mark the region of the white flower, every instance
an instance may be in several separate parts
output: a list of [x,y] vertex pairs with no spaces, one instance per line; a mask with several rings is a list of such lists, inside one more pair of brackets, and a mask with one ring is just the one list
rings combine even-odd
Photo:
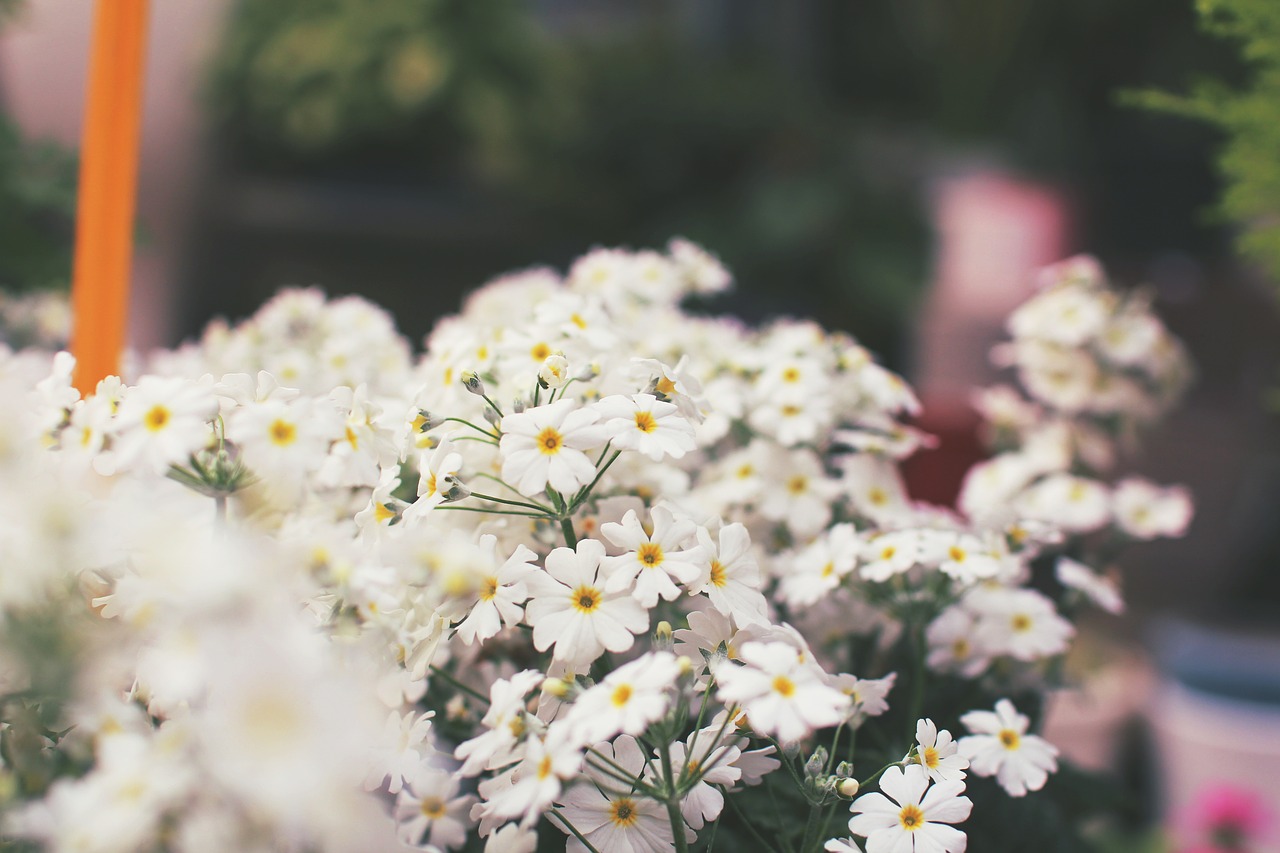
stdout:
[[542,682],[542,674],[535,670],[525,670],[512,676],[510,680],[498,678],[490,687],[490,705],[481,722],[488,730],[459,745],[454,755],[465,762],[459,772],[467,776],[477,775],[483,769],[503,766],[516,759],[514,750],[526,730],[526,715],[525,696]]
[[450,491],[457,486],[457,474],[463,464],[463,457],[449,438],[443,438],[429,455],[424,453],[420,456],[419,463],[420,473],[416,499],[404,512],[404,519],[408,521],[420,519],[436,507],[450,499]]
[[1017,500],[1015,508],[1027,518],[1052,522],[1068,532],[1085,533],[1104,527],[1111,519],[1111,503],[1107,487],[1099,481],[1066,474],[1055,474],[1041,480],[1030,487]]
[[122,470],[142,461],[156,474],[164,474],[172,464],[185,464],[192,453],[205,447],[214,438],[209,422],[217,412],[217,402],[210,387],[183,379],[147,376],[142,378],[137,386],[129,390],[121,403],[114,427],[113,449],[116,466]]
[[965,778],[964,770],[968,767],[969,761],[958,753],[958,748],[950,733],[946,730],[939,731],[931,719],[922,719],[917,721],[916,734],[917,744],[914,755],[911,760],[923,767],[928,775],[934,782],[957,781]]
[[778,589],[785,601],[793,607],[808,607],[838,587],[844,577],[854,570],[861,545],[852,524],[845,523],[835,525],[787,561],[789,565]]
[[681,803],[681,812],[687,823],[696,830],[702,828],[706,822],[718,818],[723,808],[724,798],[720,788],[730,789],[743,778],[742,770],[734,765],[742,756],[740,748],[730,743],[712,741],[720,727],[707,727],[688,736],[684,742],[677,741],[670,745],[670,755],[676,780],[698,776],[699,781],[691,787]]
[[718,686],[717,698],[724,703],[740,703],[754,730],[766,734],[775,734],[782,742],[797,742],[815,730],[838,724],[851,702],[849,697],[823,683],[821,671],[814,666],[803,662],[795,647],[781,642],[758,643],[748,642],[743,645],[740,655],[746,665],[741,667],[723,666],[716,671]]
[[693,425],[679,414],[675,404],[661,401],[651,394],[635,394],[630,396],[614,395],[600,399],[592,408],[599,413],[615,448],[636,450],[656,463],[665,457],[680,458],[696,448]]
[[1002,699],[996,703],[995,711],[971,711],[961,716],[961,721],[973,734],[959,739],[959,751],[969,759],[971,771],[980,776],[994,776],[1010,796],[1023,796],[1029,791],[1037,791],[1045,785],[1048,773],[1056,771],[1058,749],[1042,738],[1026,733],[1030,719],[1018,712],[1010,700]]
[[[674,847],[674,837],[665,807],[657,801],[632,793],[611,793],[622,784],[606,776],[609,794],[594,785],[578,785],[561,798],[561,812],[597,850],[621,853],[669,853]],[[631,775],[642,775],[646,762],[633,737],[621,736],[610,749],[606,743],[596,748]],[[570,838],[565,851],[586,851],[586,847],[575,838]],[[567,828],[559,821],[552,819],[552,823],[567,833]],[[693,833],[684,827],[687,842],[694,839]]]
[[579,408],[573,400],[561,399],[551,404],[507,415],[501,421],[500,453],[502,457],[502,477],[524,495],[531,496],[538,494],[549,486],[567,497],[592,481],[596,474],[596,467],[583,451],[602,445],[608,440],[608,430],[596,423],[600,413],[588,408]]
[[429,740],[434,712],[430,711],[420,715],[411,710],[403,715],[391,710],[386,720],[380,746],[374,751],[369,772],[365,776],[364,785],[367,790],[377,790],[389,777],[388,792],[394,794],[400,792],[406,780],[413,780],[426,758],[435,751]]
[[634,641],[634,635],[646,630],[649,624],[648,612],[627,592],[607,592],[598,571],[605,550],[603,544],[595,540],[583,539],[577,543],[576,551],[558,547],[545,559],[546,573],[533,575],[526,581],[533,597],[526,607],[526,619],[533,627],[533,643],[540,652],[553,647],[553,659],[588,665],[605,651],[620,652],[629,649]]
[[973,638],[992,655],[1008,655],[1022,661],[1032,661],[1064,652],[1076,629],[1058,614],[1051,600],[1032,589],[978,589],[966,599],[966,603],[978,616]]
[[959,781],[944,782],[929,787],[929,778],[920,765],[910,765],[904,768],[890,767],[881,777],[879,785],[884,794],[876,792],[863,795],[852,803],[849,827],[852,833],[866,838],[866,853],[964,853],[968,838],[951,824],[962,822],[970,816],[972,800],[962,795],[965,785]]
[[703,527],[697,528],[697,537],[705,561],[702,573],[689,584],[690,592],[695,594],[705,592],[716,610],[743,625],[767,621],[767,603],[760,590],[761,582],[757,560],[752,552],[749,533],[743,524],[735,522],[720,528],[718,546],[710,531]]
[[1064,556],[1059,558],[1055,566],[1055,577],[1064,587],[1081,592],[1092,602],[1107,612],[1118,615],[1125,611],[1125,603],[1115,579],[1098,573],[1083,564]]
[[926,635],[929,650],[926,662],[931,669],[944,672],[955,672],[966,678],[975,678],[986,669],[992,657],[975,643],[974,630],[976,616],[965,607],[954,605],[945,609],[927,626]]
[[617,669],[579,696],[564,719],[569,728],[584,744],[608,739],[618,734],[639,735],[652,723],[664,716],[670,703],[668,692],[681,672],[681,667],[671,652],[651,652]]
[[408,844],[417,845],[424,843],[450,849],[459,848],[465,845],[470,824],[466,816],[476,798],[471,795],[458,795],[460,778],[431,768],[410,783],[411,790],[402,790],[397,798],[394,813],[401,839]]
[[535,564],[536,554],[523,545],[517,545],[511,556],[500,566],[496,566],[496,536],[488,534],[481,536],[479,546],[486,558],[487,565],[492,566],[477,582],[478,599],[466,619],[457,626],[456,632],[461,640],[469,645],[477,641],[483,641],[497,635],[503,625],[511,626],[520,622],[524,614],[521,604],[528,598],[526,580],[538,571]]
[[680,549],[695,533],[695,525],[686,518],[676,518],[666,507],[654,506],[650,513],[653,523],[653,534],[646,533],[635,511],[628,511],[620,523],[606,523],[600,526],[602,535],[618,547],[627,549],[627,553],[602,559],[602,567],[607,577],[605,588],[610,594],[629,591],[644,608],[654,607],[660,597],[670,602],[682,592],[673,581],[690,585],[700,574],[698,563],[704,558],[697,546],[687,550]]
[[1184,535],[1193,513],[1191,498],[1186,488],[1178,486],[1163,488],[1141,478],[1129,478],[1120,482],[1116,487],[1112,497],[1116,523],[1127,535],[1140,539],[1153,539],[1159,537],[1179,537]]

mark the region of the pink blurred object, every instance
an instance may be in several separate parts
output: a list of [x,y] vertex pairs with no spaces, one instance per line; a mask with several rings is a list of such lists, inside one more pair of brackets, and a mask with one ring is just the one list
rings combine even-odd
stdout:
[[905,471],[913,498],[952,505],[966,469],[984,456],[976,432],[979,420],[969,401],[973,388],[993,384],[998,374],[989,361],[990,348],[1003,337],[1004,317],[1033,294],[1036,271],[1068,255],[1068,205],[1062,193],[988,166],[952,174],[935,181],[931,197],[932,219],[937,236],[934,280],[919,320],[913,379],[925,409],[917,426],[941,439],[939,448],[907,463]]
[[1184,812],[1179,816],[1180,832],[1193,837],[1195,846],[1181,849],[1185,853],[1248,851],[1270,849],[1275,840],[1272,834],[1274,819],[1259,793],[1228,782],[1217,782],[1202,788]]

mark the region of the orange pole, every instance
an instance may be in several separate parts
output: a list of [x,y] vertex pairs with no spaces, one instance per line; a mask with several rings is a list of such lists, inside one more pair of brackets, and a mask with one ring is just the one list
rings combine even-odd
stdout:
[[103,377],[119,373],[119,359],[124,348],[133,240],[148,0],[97,0],[88,79],[79,178],[72,294],[72,328],[71,349],[77,360],[73,382],[83,395],[92,392]]

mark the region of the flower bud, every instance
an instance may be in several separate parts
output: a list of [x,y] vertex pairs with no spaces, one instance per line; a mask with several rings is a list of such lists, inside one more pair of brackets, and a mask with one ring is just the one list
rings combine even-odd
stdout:
[[857,794],[859,790],[859,782],[855,779],[850,777],[846,777],[839,780],[835,786],[836,793],[842,798],[853,799]]
[[470,497],[471,491],[454,476],[450,475],[443,478],[439,491],[445,502],[455,502]]
[[468,371],[462,375],[461,380],[468,391],[479,396],[484,396],[486,392],[485,386],[479,375],[474,371]]
[[483,415],[486,421],[492,426],[496,428],[500,428],[501,417],[495,409],[488,407],[483,410]]
[[669,650],[673,644],[673,630],[671,625],[668,621],[664,620],[658,623],[655,629],[653,642],[655,649],[664,650]]
[[544,388],[559,388],[565,385],[569,378],[568,369],[570,364],[562,353],[554,353],[546,358],[538,374],[539,384]]
[[430,431],[444,422],[444,418],[440,416],[423,409],[419,409],[412,422],[412,426],[416,431],[424,433]]
[[563,699],[569,694],[572,685],[562,679],[552,677],[548,677],[542,681],[542,690],[548,694],[556,698]]

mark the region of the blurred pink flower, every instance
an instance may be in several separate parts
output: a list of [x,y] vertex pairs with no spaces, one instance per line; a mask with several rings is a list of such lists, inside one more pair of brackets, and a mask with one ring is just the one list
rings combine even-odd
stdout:
[[1197,839],[1194,846],[1181,849],[1181,853],[1220,853],[1251,850],[1270,837],[1274,819],[1258,793],[1225,783],[1216,783],[1202,789],[1186,813],[1182,822],[1188,835]]

